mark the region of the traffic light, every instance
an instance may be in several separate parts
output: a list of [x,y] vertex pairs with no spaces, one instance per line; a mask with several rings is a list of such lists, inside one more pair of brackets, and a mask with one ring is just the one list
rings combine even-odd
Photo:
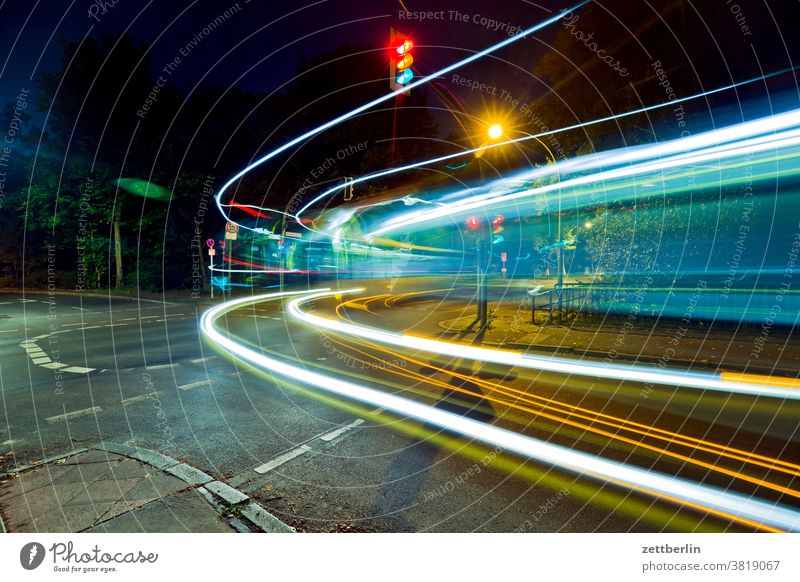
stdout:
[[474,231],[478,230],[480,226],[480,220],[475,216],[467,218],[466,223],[467,226],[470,230]]
[[392,90],[404,89],[412,80],[414,76],[411,66],[415,60],[412,53],[414,45],[412,40],[397,33],[394,29],[390,29],[390,43],[391,47],[390,62],[390,86]]
[[498,234],[504,230],[502,224],[504,220],[504,215],[497,215],[492,221],[493,234]]
[[344,201],[348,201],[352,200],[353,196],[353,190],[354,178],[350,177],[345,177],[344,180],[344,198],[343,196]]
[[502,224],[504,220],[504,215],[496,215],[491,223],[492,227],[492,232],[493,236],[492,240],[492,244],[499,244],[505,241],[504,236],[500,234],[504,229]]

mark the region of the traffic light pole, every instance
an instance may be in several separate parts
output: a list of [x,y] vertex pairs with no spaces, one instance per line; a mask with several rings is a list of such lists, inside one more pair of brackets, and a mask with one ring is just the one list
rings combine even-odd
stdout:
[[476,241],[476,256],[477,288],[477,306],[479,325],[479,333],[485,332],[489,325],[488,316],[488,291],[487,287],[485,262],[482,237],[479,234]]

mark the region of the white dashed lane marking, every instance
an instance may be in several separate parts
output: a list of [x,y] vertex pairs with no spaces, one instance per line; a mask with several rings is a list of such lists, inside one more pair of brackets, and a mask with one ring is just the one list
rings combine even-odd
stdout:
[[[253,469],[257,473],[264,474],[304,454],[309,451],[313,451],[312,447],[307,444],[302,444]],[[337,429],[327,433],[321,436],[312,438],[308,442],[319,440],[328,443],[348,433],[366,422],[364,419],[358,418],[352,422]]]
[[268,472],[301,455],[312,449],[307,445],[302,445],[297,447],[254,469],[256,473],[263,474]]
[[348,432],[357,427],[365,422],[364,419],[360,418],[349,424],[324,435],[319,439],[325,442],[329,442],[342,435]]
[[49,423],[63,422],[88,415],[101,413],[103,409],[98,406],[83,409],[46,418],[45,420]]
[[187,384],[177,386],[181,390],[189,390],[200,387],[211,385],[215,381],[212,379],[204,380]]
[[141,395],[121,400],[122,406],[126,407],[129,405],[150,400],[155,396],[160,396],[164,393],[160,392],[155,392]]
[[24,349],[33,364],[48,369],[56,369],[67,372],[78,374],[85,374],[95,370],[91,368],[76,366],[71,366],[58,361],[53,361],[44,349],[35,342],[50,337],[49,335],[41,335],[20,343],[19,346]]
[[[119,327],[131,325],[127,323],[115,323],[92,325],[86,325],[86,321],[77,323],[61,324],[60,327],[76,329],[67,329],[26,339],[19,344],[26,352],[33,364],[44,368],[53,369],[79,374],[85,374],[95,370],[95,368],[68,365],[51,359],[47,352],[36,344],[37,341],[62,333],[73,331],[83,332],[87,330]],[[145,316],[135,318],[126,318],[117,321],[151,320],[143,323],[165,322],[169,318],[181,317],[186,313]],[[212,380],[183,385],[178,387],[185,390],[212,384]],[[178,363],[149,367],[145,369],[153,370],[177,367]],[[193,363],[200,363],[217,356],[209,356],[211,357],[192,360]],[[8,333],[20,331],[19,329],[0,331],[0,333]],[[70,306],[74,309],[87,312],[85,308]],[[35,302],[35,300],[20,299],[21,302]]]

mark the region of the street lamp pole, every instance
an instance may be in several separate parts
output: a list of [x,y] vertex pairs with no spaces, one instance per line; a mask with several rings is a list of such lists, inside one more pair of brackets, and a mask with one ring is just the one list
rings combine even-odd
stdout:
[[[559,191],[558,206],[557,237],[557,264],[558,274],[556,287],[557,295],[558,316],[557,318],[559,325],[562,321],[563,298],[564,252],[564,248],[562,244],[562,236],[561,197]],[[493,124],[487,129],[488,137],[493,141],[501,138],[504,132],[503,127],[499,124]],[[547,145],[539,138],[525,131],[515,130],[536,140],[548,153],[553,163],[557,165],[556,159],[553,153]],[[560,182],[560,173],[558,175]]]

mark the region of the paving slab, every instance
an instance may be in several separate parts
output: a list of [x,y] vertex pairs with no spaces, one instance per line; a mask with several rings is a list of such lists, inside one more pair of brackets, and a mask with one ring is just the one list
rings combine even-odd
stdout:
[[170,533],[205,532],[218,533],[235,532],[234,528],[213,511],[200,494],[193,490],[180,492],[149,503],[114,519],[102,523],[86,531],[93,532],[125,532]]
[[224,505],[217,503],[206,490],[198,488],[206,484],[215,495],[232,505],[245,505],[247,519],[264,531],[293,531],[289,527],[237,490],[192,466],[150,450],[111,443],[103,443],[94,449],[84,449],[0,476],[0,521],[9,532],[224,532],[251,531],[237,517],[228,515]]

